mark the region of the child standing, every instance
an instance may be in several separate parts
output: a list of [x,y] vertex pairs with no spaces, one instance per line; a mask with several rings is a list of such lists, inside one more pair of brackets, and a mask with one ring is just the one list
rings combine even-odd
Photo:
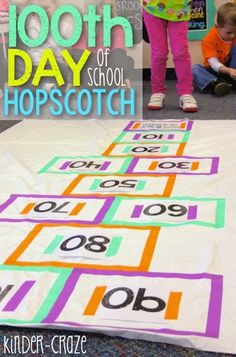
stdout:
[[222,96],[229,93],[229,92],[232,87],[236,90],[236,3],[228,2],[218,8],[217,15],[216,24],[207,34],[202,41],[202,50],[204,62],[204,65],[197,64],[193,66],[193,75],[196,86],[204,93],[212,93],[218,96]]
[[179,105],[181,109],[186,112],[195,112],[198,110],[197,103],[192,94],[192,81],[191,60],[188,48],[188,41],[187,37],[188,27],[188,21],[190,18],[191,1],[185,0],[143,0],[143,5],[144,9],[143,14],[150,41],[151,51],[151,74],[152,94],[148,105],[148,109],[158,110],[162,108],[164,103],[166,90],[165,81],[167,57],[168,55],[168,42],[167,38],[169,37],[170,46],[173,54],[173,58],[177,79],[177,91],[179,95]]

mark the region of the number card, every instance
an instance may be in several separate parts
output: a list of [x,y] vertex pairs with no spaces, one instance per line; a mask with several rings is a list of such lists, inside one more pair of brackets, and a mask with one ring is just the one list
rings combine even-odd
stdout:
[[148,158],[133,158],[132,162],[128,168],[126,173],[133,174],[175,174],[198,175],[210,175],[218,173],[219,157],[200,157],[182,156],[180,157],[170,157]]
[[162,198],[138,198],[116,197],[114,202],[102,223],[108,224],[123,225],[136,225],[143,226],[147,225],[160,226],[174,226],[188,224],[193,224],[211,227],[215,227],[219,228],[224,226],[225,205],[224,199],[206,198],[180,197]]
[[190,335],[213,337],[219,337],[222,301],[223,281],[222,276],[204,273],[200,274],[150,273],[121,272],[117,275],[105,271],[101,272],[93,271],[80,271],[74,270],[67,282],[64,290],[59,297],[51,312],[43,322],[47,323],[64,324],[68,326],[96,326],[102,328],[106,327],[118,329],[130,329],[142,332],[159,333],[175,335]]
[[37,224],[25,239],[9,257],[4,263],[9,265],[40,266],[45,264],[63,268],[66,267],[75,267],[101,269],[118,270],[147,271],[149,267],[158,237],[159,228],[127,228],[97,226],[95,227],[82,226],[74,224],[60,225],[43,225]]
[[167,131],[174,130],[190,130],[192,129],[193,121],[189,120],[165,120],[157,121],[159,120],[151,121],[146,120],[144,121],[132,121],[122,130],[127,131],[139,131],[160,130],[169,130]]
[[40,267],[22,267],[0,266],[0,289],[1,293],[0,308],[0,320],[2,323],[11,324],[34,323],[39,324],[44,317],[48,314],[58,296],[67,280],[71,272],[70,268],[63,270],[51,267],[50,268]]
[[99,224],[113,201],[113,197],[101,197],[87,196],[79,197],[50,195],[33,195],[13,194],[7,201],[0,206],[0,221],[9,222],[18,222],[22,221],[51,223],[56,222],[75,222],[83,224]]
[[114,141],[114,142],[127,143],[156,143],[156,142],[160,143],[164,142],[165,143],[173,142],[178,143],[187,142],[190,134],[190,131],[179,131],[167,132],[159,131],[133,132],[127,132],[123,131]]
[[126,170],[130,162],[131,158],[110,158],[98,156],[86,156],[84,157],[57,157],[53,158],[50,162],[39,171],[39,173],[69,174],[98,174],[105,174],[124,173]]
[[84,176],[80,175],[72,181],[66,189],[63,194],[68,195],[96,194],[109,195],[114,194],[119,195],[140,196],[144,195],[157,196],[170,196],[175,180],[175,176],[146,176],[134,175],[130,176],[126,175],[104,176],[100,176],[96,175],[90,176],[88,175]]
[[180,144],[176,143],[166,144],[168,143],[153,144],[149,144],[145,143],[137,144],[127,143],[129,144],[111,144],[103,154],[105,156],[141,156],[149,157],[156,156],[175,155],[179,156],[183,153],[186,143],[182,143]]

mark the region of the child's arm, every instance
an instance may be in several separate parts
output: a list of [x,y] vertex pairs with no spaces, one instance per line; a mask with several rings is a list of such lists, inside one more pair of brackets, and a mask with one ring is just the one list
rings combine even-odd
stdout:
[[222,64],[219,68],[219,72],[225,74],[229,75],[232,79],[236,80],[236,69],[228,67]]
[[218,73],[221,73],[229,75],[231,78],[236,79],[236,69],[232,68],[226,66],[217,59],[219,58],[214,57],[210,57],[209,59],[208,57],[208,62],[211,68]]

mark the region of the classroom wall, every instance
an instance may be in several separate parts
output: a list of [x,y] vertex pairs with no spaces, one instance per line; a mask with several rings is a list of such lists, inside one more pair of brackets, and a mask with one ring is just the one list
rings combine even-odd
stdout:
[[[201,51],[200,41],[189,41],[189,48],[193,64],[202,62],[202,58]],[[150,46],[146,42],[142,42],[144,43],[143,48],[143,67],[146,68],[150,68]],[[227,0],[207,0],[210,1],[215,1],[215,4],[216,8],[225,3],[229,1]],[[173,66],[171,55],[170,54],[168,61],[168,65],[167,63],[168,68],[172,68]]]

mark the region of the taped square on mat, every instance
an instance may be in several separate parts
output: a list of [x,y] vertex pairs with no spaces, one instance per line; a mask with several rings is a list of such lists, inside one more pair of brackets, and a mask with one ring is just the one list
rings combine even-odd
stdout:
[[91,227],[81,226],[74,224],[69,224],[65,225],[36,225],[21,244],[15,250],[4,263],[8,265],[39,266],[49,265],[63,268],[68,267],[73,267],[101,269],[118,270],[147,271],[149,267],[156,244],[158,238],[159,228],[144,228],[116,227],[112,226],[108,227],[101,226]]
[[218,173],[219,161],[219,157],[199,157],[183,156],[178,157],[169,157],[147,158],[141,158],[135,157],[131,162],[126,172],[130,174],[140,174],[138,175],[147,174],[170,174],[201,175],[210,175]]
[[67,156],[65,157],[55,157],[40,170],[39,173],[67,174],[98,174],[103,175],[107,174],[124,173],[132,158],[110,158],[98,156],[75,156],[71,157]]
[[113,194],[117,195],[142,196],[142,195],[149,196],[170,196],[175,180],[175,176],[161,176],[151,175],[147,176],[133,175],[116,175],[112,176],[84,175],[80,175],[72,181],[66,189],[63,194],[68,195],[96,194],[109,195]]
[[62,292],[52,310],[44,321],[45,323],[64,324],[68,326],[107,328],[140,330],[146,333],[160,333],[176,335],[192,335],[213,337],[217,338],[219,334],[222,299],[222,276],[204,273],[200,274],[150,273],[138,273],[126,272],[114,273],[106,271],[80,271],[74,270],[67,282],[65,288]]
[[12,194],[9,199],[0,206],[0,221],[7,222],[18,222],[22,221],[51,223],[75,222],[83,224],[99,224],[109,208],[114,198],[109,196],[103,197],[89,196],[77,197],[58,195],[34,195]]
[[147,120],[143,121],[132,121],[122,130],[127,131],[138,131],[159,130],[191,130],[193,125],[193,121],[185,119],[183,120],[173,120],[169,119],[171,120],[163,120],[159,121],[157,120],[151,121]]
[[112,144],[107,148],[103,154],[105,156],[134,156],[149,157],[158,156],[175,155],[179,156],[183,154],[186,143],[177,144],[173,143],[169,144],[168,143],[162,144],[149,144],[145,143],[137,144],[130,143],[124,144],[118,143],[120,144]]
[[199,225],[209,227],[215,227],[219,228],[224,226],[225,208],[225,199],[205,198],[200,198],[188,197],[150,198],[143,197],[139,198],[123,197],[116,197],[110,209],[107,213],[103,221],[104,224],[126,225],[133,226],[131,225],[143,226],[148,225],[169,227],[172,226],[191,224]]
[[187,142],[190,134],[190,131],[177,131],[169,132],[157,131],[135,132],[131,132],[123,131],[123,132],[119,134],[117,138],[113,141],[116,143],[149,143],[167,143],[171,142],[178,143]]

